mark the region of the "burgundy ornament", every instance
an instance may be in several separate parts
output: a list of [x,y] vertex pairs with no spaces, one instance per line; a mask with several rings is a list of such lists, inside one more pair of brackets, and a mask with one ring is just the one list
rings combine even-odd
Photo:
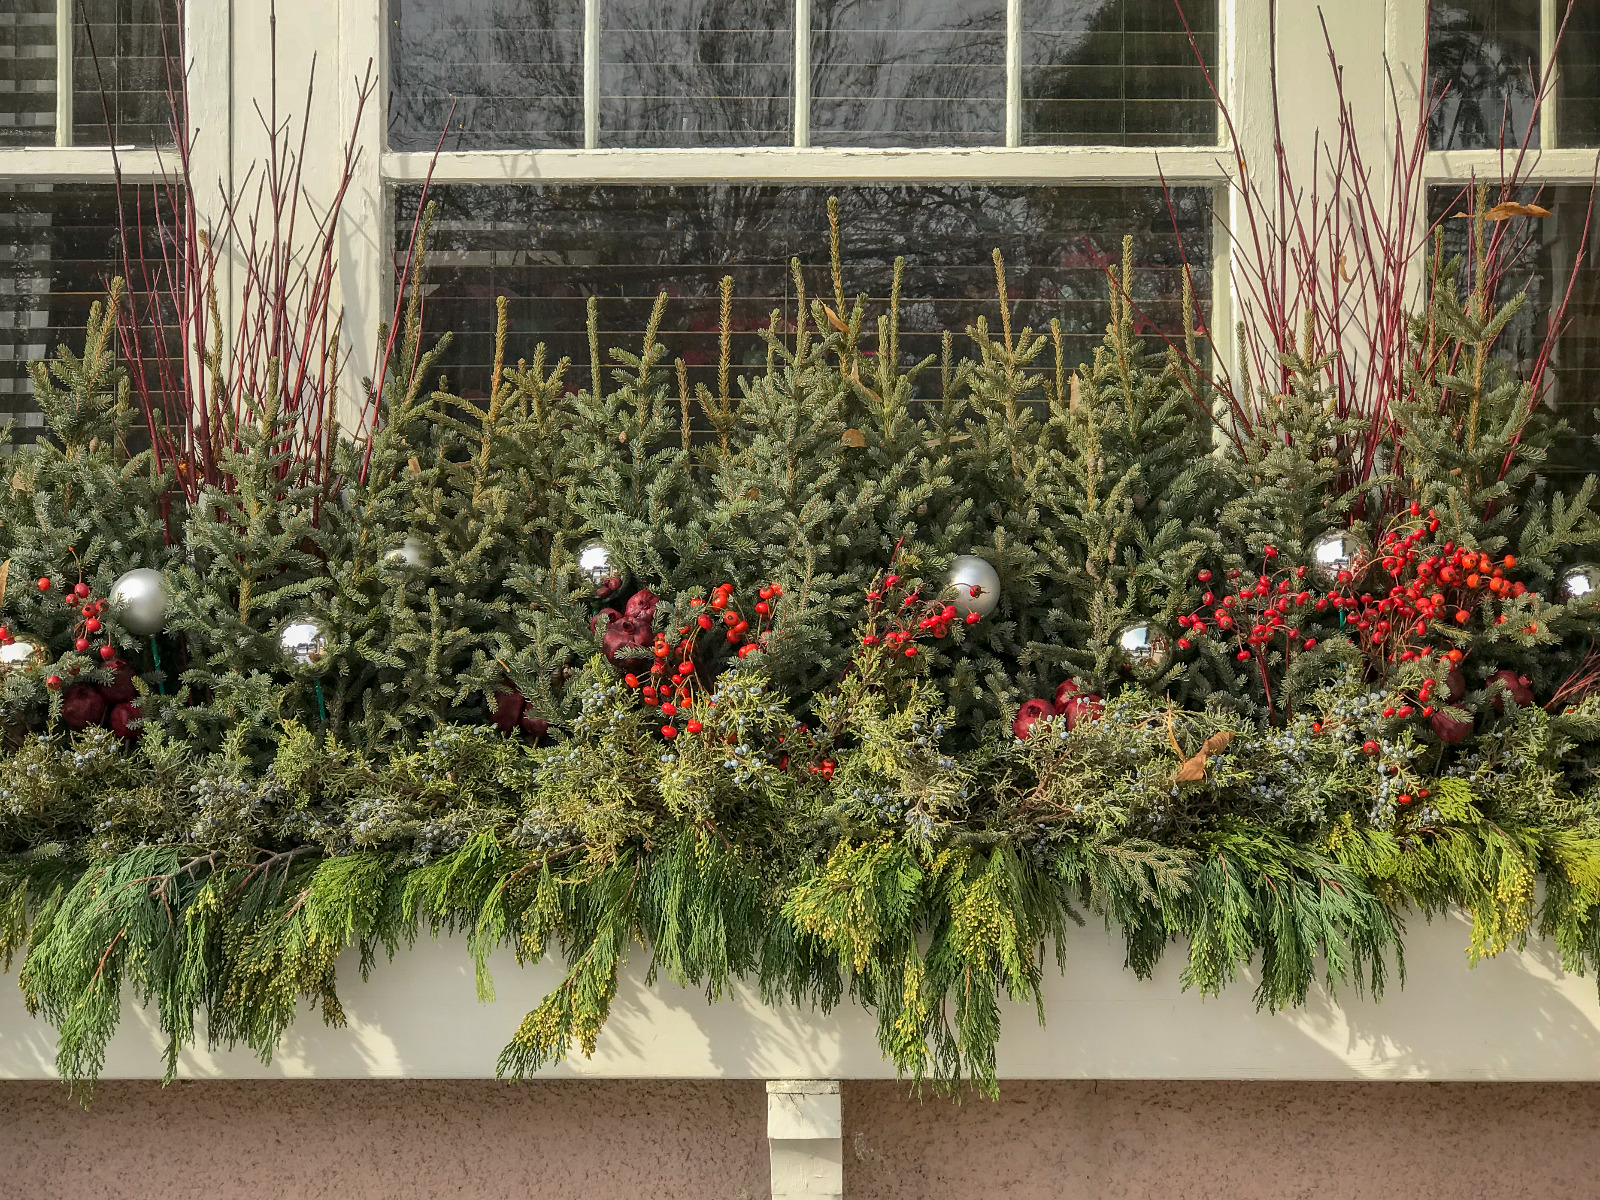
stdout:
[[1035,698],[1024,702],[1020,707],[1013,721],[1013,731],[1017,738],[1025,739],[1030,736],[1032,728],[1037,721],[1056,715],[1056,707],[1048,700]]
[[1430,725],[1434,733],[1446,744],[1457,744],[1465,740],[1473,731],[1473,722],[1469,719],[1454,718],[1441,708],[1430,719]]
[[142,712],[138,704],[123,701],[111,709],[109,726],[116,737],[125,741],[137,741],[142,735]]
[[1495,690],[1493,702],[1496,713],[1504,712],[1504,696],[1508,693],[1513,701],[1521,708],[1534,704],[1534,698],[1531,686],[1531,679],[1510,669],[1503,669],[1494,673],[1489,681],[1492,685],[1496,680],[1504,685],[1504,691]]
[[1069,679],[1058,685],[1054,707],[1056,712],[1064,717],[1066,726],[1069,730],[1074,729],[1079,721],[1092,721],[1098,719],[1104,712],[1103,698],[1099,694],[1082,691],[1076,681]]
[[498,691],[493,698],[493,722],[502,734],[509,734],[515,731],[519,726],[525,704],[524,698],[520,692],[514,689]]
[[520,728],[524,734],[537,741],[544,738],[548,733],[550,727],[549,722],[542,719],[531,717],[524,714],[519,721]]
[[110,706],[133,701],[137,696],[134,673],[127,663],[121,660],[115,660],[109,665],[114,674],[111,682],[99,685],[98,689],[100,694]]
[[635,605],[638,595],[630,599],[628,606],[633,615],[621,613],[612,608],[602,609],[591,621],[591,630],[595,629],[602,617],[608,618],[605,630],[600,636],[602,654],[612,665],[622,667],[619,657],[623,652],[650,646],[653,635],[654,596],[649,596],[649,601]]
[[64,694],[61,705],[61,715],[63,722],[72,728],[81,730],[92,724],[98,724],[106,713],[107,703],[97,687],[87,685],[72,688]]

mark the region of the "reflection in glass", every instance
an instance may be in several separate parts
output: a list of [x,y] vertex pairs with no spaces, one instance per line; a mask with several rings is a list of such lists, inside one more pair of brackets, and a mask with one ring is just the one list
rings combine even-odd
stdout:
[[55,0],[9,0],[0,15],[0,146],[53,145],[56,101]]
[[181,92],[181,25],[172,0],[74,0],[73,78],[74,88],[74,144],[103,145],[111,143],[144,146],[172,143],[171,96]]
[[[1521,372],[1531,371],[1547,332],[1552,311],[1565,291],[1582,241],[1590,197],[1587,185],[1531,189],[1520,198],[1551,210],[1550,218],[1518,221],[1506,233],[1527,246],[1501,284],[1500,302],[1505,302],[1526,288],[1529,298],[1498,339],[1497,350],[1512,357]],[[1594,436],[1600,435],[1600,413],[1595,398],[1600,395],[1600,243],[1592,228],[1565,313],[1566,327],[1556,341],[1544,403],[1574,430],[1555,448],[1549,465],[1555,473],[1600,471]],[[1466,255],[1469,222],[1449,215],[1467,210],[1472,198],[1453,187],[1433,189],[1430,198],[1433,220],[1441,220],[1447,256]]]
[[1003,144],[1005,127],[1005,0],[813,0],[811,46],[811,143],[820,146],[954,146]]
[[784,145],[792,143],[793,0],[604,0],[601,7],[600,138],[604,146],[711,146]]
[[1483,149],[1520,144],[1532,124],[1531,143],[1537,145],[1537,115],[1534,110],[1535,82],[1540,66],[1540,0],[1433,0],[1429,7],[1428,49],[1430,87],[1443,95],[1430,121],[1429,144],[1431,149]]
[[1600,147],[1600,6],[1590,0],[1586,3],[1573,4],[1566,18],[1566,25],[1557,53],[1559,68],[1556,83],[1556,94],[1559,108],[1558,141],[1563,147]]
[[1216,0],[1185,3],[1181,12],[1174,0],[1022,0],[1022,144],[1215,145],[1218,127],[1217,106],[1200,59],[1214,72],[1216,61]]
[[583,145],[582,62],[583,0],[389,0],[389,142],[396,151],[433,150],[448,126],[445,149],[572,148]]
[[[508,297],[512,356],[530,356],[534,343],[546,342],[552,359],[569,354],[577,365],[573,378],[587,379],[586,299],[597,296],[603,347],[637,348],[657,294],[668,293],[663,339],[670,357],[683,357],[695,380],[714,384],[719,338],[719,281],[732,275],[735,366],[759,370],[767,360],[761,335],[776,308],[783,329],[792,331],[798,308],[788,260],[799,257],[810,297],[831,296],[826,203],[830,194],[839,196],[847,296],[866,292],[880,308],[889,291],[895,257],[905,256],[901,349],[908,365],[940,352],[942,332],[952,330],[962,351],[964,330],[980,316],[1000,325],[991,250],[998,246],[1006,257],[1014,325],[1047,330],[1052,319],[1062,320],[1071,362],[1087,361],[1108,320],[1106,267],[1119,259],[1123,234],[1137,237],[1134,293],[1146,330],[1178,328],[1182,279],[1174,215],[1204,295],[1210,264],[1210,192],[1202,188],[1174,189],[1172,215],[1159,188],[936,185],[882,187],[681,186],[438,186],[429,195],[441,205],[428,267],[428,323],[432,332],[453,331],[446,370],[452,386],[474,393],[485,390],[493,351],[496,296]],[[406,187],[397,194],[396,230],[410,230],[419,189]]]
[[[12,442],[29,442],[40,424],[26,364],[45,360],[61,345],[80,350],[91,303],[103,298],[111,276],[124,275],[115,186],[78,184],[0,184],[0,350],[0,425],[13,422]],[[147,241],[145,249],[151,261],[159,261],[160,251],[155,220],[140,206],[150,202],[149,190],[127,185],[123,191],[130,226],[143,226]]]

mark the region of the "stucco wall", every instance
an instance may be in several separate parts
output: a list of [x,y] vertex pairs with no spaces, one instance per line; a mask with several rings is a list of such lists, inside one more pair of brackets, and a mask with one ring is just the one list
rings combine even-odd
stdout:
[[[513,1086],[477,1081],[197,1082],[169,1087],[124,1080],[103,1085],[85,1112],[57,1084],[0,1082],[0,1195],[9,1200],[309,1198],[610,1200],[625,1197],[739,1200],[766,1195],[765,1093],[759,1082],[559,1081]],[[998,1102],[918,1100],[901,1085],[873,1081],[844,1085],[845,1182],[849,1200],[1212,1200],[1294,1200],[1298,1198],[1474,1200],[1590,1198],[1600,1193],[1600,1084],[1518,1084],[1010,1082]]]

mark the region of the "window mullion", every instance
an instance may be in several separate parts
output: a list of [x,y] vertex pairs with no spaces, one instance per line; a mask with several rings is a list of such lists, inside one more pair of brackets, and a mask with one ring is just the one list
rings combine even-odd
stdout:
[[1540,47],[1541,69],[1549,72],[1550,89],[1538,113],[1540,130],[1540,149],[1547,151],[1555,149],[1558,145],[1559,115],[1559,100],[1556,93],[1558,81],[1558,69],[1555,59],[1557,34],[1561,21],[1561,0],[1541,0],[1540,29]]
[[585,0],[583,36],[583,75],[584,145],[587,150],[599,147],[600,39],[601,0]]
[[1006,27],[1006,53],[1005,146],[1014,148],[1021,145],[1022,116],[1021,42],[1022,0],[1007,0]]
[[55,141],[56,147],[69,147],[73,145],[74,123],[73,44],[73,0],[56,0],[56,96]]
[[793,113],[794,147],[807,149],[810,145],[811,81],[811,0],[795,0],[794,19],[794,56]]

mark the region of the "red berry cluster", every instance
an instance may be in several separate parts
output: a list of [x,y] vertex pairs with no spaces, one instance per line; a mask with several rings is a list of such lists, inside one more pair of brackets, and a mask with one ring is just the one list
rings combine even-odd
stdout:
[[862,646],[870,650],[877,650],[882,657],[914,659],[920,652],[917,642],[925,638],[940,639],[949,636],[951,625],[960,622],[974,626],[981,618],[976,611],[963,614],[956,605],[943,600],[928,600],[922,597],[920,589],[902,587],[902,577],[892,572],[874,580],[866,593],[868,604],[868,621],[860,640]]
[[[1242,663],[1254,658],[1262,662],[1268,649],[1280,639],[1286,657],[1315,648],[1318,639],[1305,635],[1299,627],[1308,610],[1326,612],[1333,600],[1328,596],[1318,596],[1303,586],[1308,569],[1303,565],[1270,573],[1266,569],[1252,581],[1243,581],[1243,572],[1236,567],[1227,571],[1228,587],[1219,597],[1214,590],[1204,591],[1201,608],[1178,618],[1179,627],[1187,631],[1177,639],[1179,649],[1190,649],[1196,640],[1214,631],[1236,647],[1235,658]],[[1269,564],[1280,556],[1276,548],[1268,544],[1261,552]],[[1210,584],[1214,577],[1210,569],[1200,569],[1196,577],[1201,584]]]
[[[66,607],[77,610],[80,615],[73,625],[74,649],[79,653],[89,653],[93,639],[101,641],[96,651],[101,659],[108,663],[116,656],[115,648],[101,618],[107,602],[93,596],[90,587],[81,580],[63,594],[63,602]],[[0,626],[0,645],[10,645],[15,639],[8,627]],[[46,686],[52,690],[59,690],[64,683],[59,675],[52,674],[46,680]],[[52,590],[52,580],[48,576],[37,579],[37,588],[42,594]],[[78,674],[78,667],[69,669],[69,674]]]
[[[696,672],[695,653],[700,637],[710,635],[720,625],[727,643],[738,647],[740,657],[767,646],[777,599],[783,595],[783,588],[775,583],[762,587],[748,617],[741,611],[731,583],[723,583],[713,590],[710,598],[692,597],[690,606],[700,610],[691,623],[680,627],[675,646],[664,631],[656,634],[651,649],[654,660],[646,677],[632,672],[624,676],[625,684],[639,691],[644,705],[657,708],[668,721],[661,726],[661,735],[670,740],[680,733],[676,718],[685,715],[703,685]],[[703,731],[703,723],[690,717],[683,723],[683,730],[694,735]]]

